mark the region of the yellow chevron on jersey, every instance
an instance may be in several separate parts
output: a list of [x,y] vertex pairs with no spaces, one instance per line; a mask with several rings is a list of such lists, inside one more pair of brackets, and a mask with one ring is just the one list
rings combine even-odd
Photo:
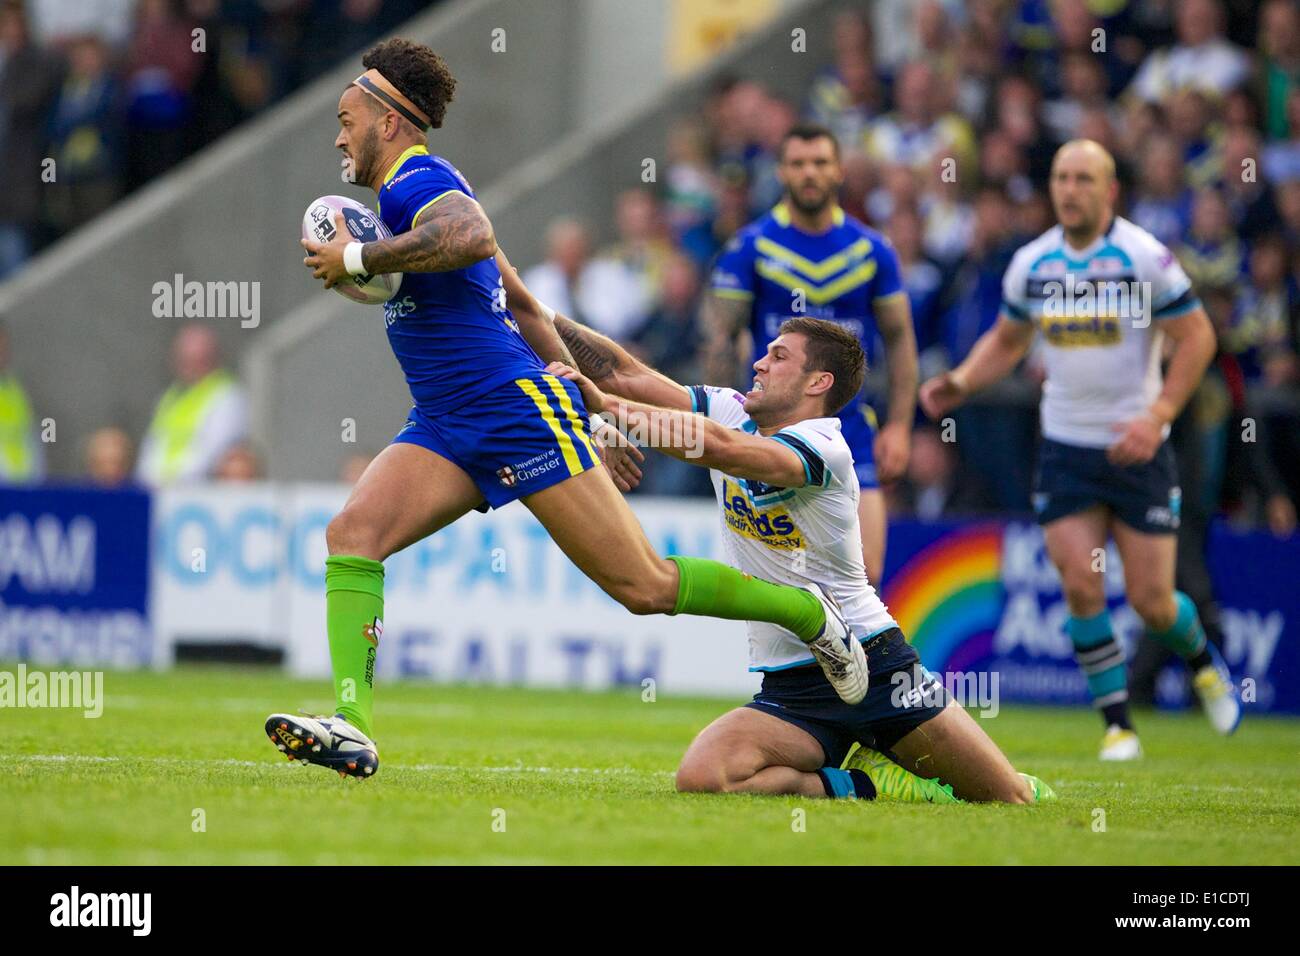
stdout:
[[781,264],[768,259],[756,259],[754,269],[758,275],[792,291],[802,290],[807,300],[816,305],[823,305],[839,298],[872,280],[878,270],[875,259],[863,262],[856,268],[823,285],[790,272]]
[[758,505],[734,479],[723,475],[722,503],[724,520],[729,530],[775,549],[786,550],[799,550],[805,548],[805,539],[788,510],[780,503],[786,496],[774,497],[771,505]]
[[815,282],[820,282],[845,269],[852,263],[865,259],[874,247],[872,242],[866,238],[861,239],[841,251],[819,261],[813,261],[768,237],[760,236],[754,242],[756,251],[772,259],[776,259]]

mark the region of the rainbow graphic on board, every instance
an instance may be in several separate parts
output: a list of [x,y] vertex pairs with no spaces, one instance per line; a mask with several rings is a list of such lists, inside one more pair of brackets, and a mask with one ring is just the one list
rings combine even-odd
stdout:
[[996,523],[980,523],[950,533],[918,551],[891,575],[882,595],[892,615],[919,654],[924,665],[935,672],[969,670],[971,663],[992,655],[993,636],[1000,621],[1007,594],[1000,579],[1004,525]]

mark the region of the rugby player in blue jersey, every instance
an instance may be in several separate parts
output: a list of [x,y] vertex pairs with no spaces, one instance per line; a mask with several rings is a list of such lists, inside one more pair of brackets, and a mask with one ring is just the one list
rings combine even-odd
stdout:
[[382,42],[363,56],[364,71],[339,99],[337,146],[352,163],[357,182],[377,192],[377,211],[394,238],[366,243],[349,242],[346,227],[330,244],[304,240],[305,264],[328,288],[351,275],[402,272],[401,292],[384,306],[388,338],[408,383],[415,406],[391,445],[373,461],[326,532],[327,629],[337,702],[333,718],[272,714],[264,727],[273,744],[289,756],[361,778],[379,767],[372,729],[374,664],[382,632],[384,559],[472,511],[522,500],[575,565],[634,614],[681,613],[773,623],[803,640],[843,700],[856,704],[867,692],[867,660],[829,594],[815,583],[804,588],[768,583],[714,560],[658,556],[594,451],[578,386],[545,372],[547,362],[573,359],[497,247],[493,227],[461,173],[426,148],[427,129],[440,127],[456,83],[444,61],[428,48],[399,38]]
[[[853,455],[861,494],[858,507],[867,579],[879,584],[885,553],[886,509],[880,485],[901,478],[907,466],[915,410],[918,373],[916,347],[908,297],[901,283],[897,256],[884,237],[845,213],[836,199],[843,178],[838,145],[830,129],[814,124],[798,124],[787,133],[780,148],[778,174],[786,190],[783,199],[770,212],[738,232],[725,247],[714,266],[703,314],[709,337],[709,379],[720,384],[735,383],[742,370],[763,357],[785,319],[795,316],[827,319],[856,333],[870,363],[874,363],[877,333],[884,344],[889,383],[887,423],[877,431],[875,412],[860,395],[839,412],[843,434]],[[745,338],[752,339],[752,355],[740,355]]]

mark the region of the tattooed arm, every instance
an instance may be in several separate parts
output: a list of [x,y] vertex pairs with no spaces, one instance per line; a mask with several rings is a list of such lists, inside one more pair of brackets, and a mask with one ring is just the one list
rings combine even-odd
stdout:
[[496,252],[496,241],[492,226],[481,206],[474,199],[463,193],[453,191],[446,194],[423,211],[410,230],[392,238],[366,243],[362,248],[362,262],[368,273],[415,272],[440,272],[461,269],[493,256]]
[[555,317],[555,329],[575,360],[576,367],[603,390],[624,398],[665,408],[689,411],[692,406],[690,393],[686,388],[632,356],[613,340],[557,313]]
[[752,299],[721,296],[714,292],[706,294],[701,310],[703,326],[706,338],[704,349],[704,365],[707,381],[719,385],[732,386],[736,384],[742,365],[738,339],[741,331],[747,327],[752,311]]

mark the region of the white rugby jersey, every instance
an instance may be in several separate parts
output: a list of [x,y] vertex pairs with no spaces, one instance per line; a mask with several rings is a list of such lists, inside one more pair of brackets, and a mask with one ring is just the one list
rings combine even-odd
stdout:
[[[777,488],[761,482],[731,476],[712,468],[710,472],[719,504],[724,543],[730,564],[747,574],[777,583],[798,586],[817,582],[835,596],[855,636],[864,641],[896,625],[865,575],[857,509],[860,493],[851,452],[842,435],[838,417],[826,417],[787,426],[769,438],[793,449],[805,466],[806,484],[799,488]],[[815,662],[806,645],[792,633],[774,624],[752,621],[748,623],[751,671],[771,671]],[[732,389],[707,386],[691,387],[692,409],[730,428],[756,434],[758,428],[743,409],[744,396]]]
[[1109,228],[1083,251],[1069,247],[1059,224],[1017,251],[1003,278],[1002,312],[1014,319],[1038,323],[1046,375],[1041,406],[1042,430],[1046,438],[1072,445],[1099,448],[1113,444],[1120,435],[1114,426],[1138,416],[1157,398],[1162,386],[1160,320],[1185,314],[1200,305],[1187,276],[1169,250],[1143,228],[1117,216]]

